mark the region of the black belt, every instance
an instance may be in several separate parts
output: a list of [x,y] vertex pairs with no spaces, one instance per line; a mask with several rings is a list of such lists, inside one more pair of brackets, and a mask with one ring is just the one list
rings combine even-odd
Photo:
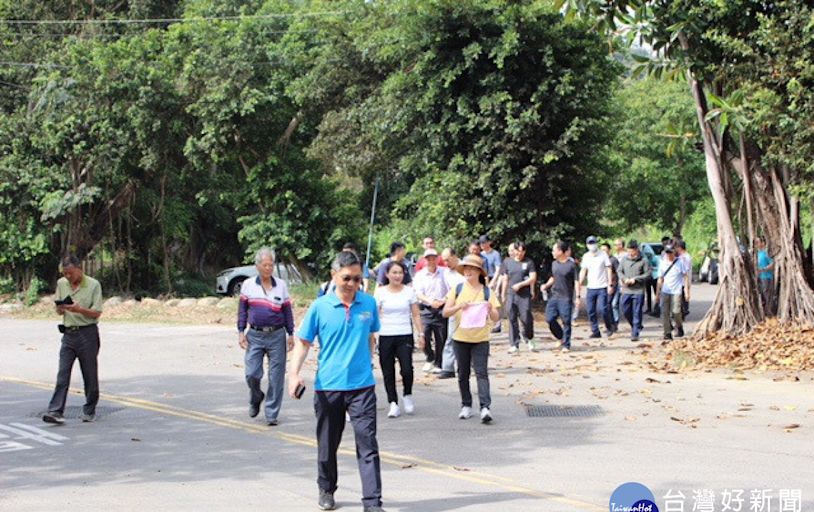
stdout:
[[278,331],[276,330],[282,329],[286,326],[283,325],[278,325],[280,326],[275,326],[261,327],[251,326],[250,329],[255,331],[272,333]]
[[91,325],[79,326],[66,326],[65,328],[66,332],[77,332],[83,329],[95,327],[97,327],[97,324],[89,324]]

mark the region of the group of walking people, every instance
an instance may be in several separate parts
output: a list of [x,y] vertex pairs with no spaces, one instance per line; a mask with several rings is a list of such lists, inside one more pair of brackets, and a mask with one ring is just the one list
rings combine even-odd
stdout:
[[[477,386],[479,419],[486,425],[493,421],[488,365],[491,333],[498,331],[503,317],[509,322],[509,353],[516,354],[522,345],[536,351],[532,310],[538,276],[536,263],[527,256],[523,241],[512,243],[504,260],[486,236],[472,242],[463,258],[451,247],[437,253],[434,239],[427,237],[423,241],[424,251],[413,275],[405,257],[404,245],[397,242],[391,245],[390,256],[370,272],[350,243],[333,259],[330,281],[323,284],[297,330],[287,283],[273,275],[274,252],[264,247],[254,255],[258,276],[242,282],[237,317],[238,345],[245,350],[245,377],[249,392],[249,417],[257,417],[262,409],[268,426],[277,426],[285,387],[286,358],[290,352],[288,392],[293,399],[302,398],[306,385],[300,373],[312,345],[318,345],[314,393],[318,455],[318,507],[332,511],[338,479],[337,452],[347,421],[354,430],[365,512],[381,512],[381,475],[377,436],[374,354],[378,353],[391,419],[415,413],[413,353],[417,345],[427,359],[423,369],[445,379],[457,376],[460,395],[459,419],[466,420],[474,415],[470,376],[474,370]],[[613,255],[608,243],[599,248],[596,237],[587,238],[588,249],[578,264],[567,241],[559,241],[553,246],[550,276],[539,288],[546,303],[546,320],[562,351],[570,351],[573,314],[582,301],[582,282],[586,282],[586,305],[593,338],[602,337],[598,323],[603,319],[608,335],[615,333],[623,316],[631,326],[631,341],[637,341],[641,332],[645,288],[654,272],[636,241],[616,241]],[[71,256],[62,261],[63,278],[57,284],[57,313],[64,315],[64,333],[57,384],[44,421],[62,424],[72,362],[79,357],[84,379],[87,402],[83,410],[82,421],[93,422],[99,393],[96,365],[99,343],[97,324],[101,311],[101,288],[97,281],[83,274],[79,260]],[[683,302],[689,300],[688,275],[691,265],[682,240],[666,245],[658,263],[656,296],[661,305],[665,338],[682,334]],[[366,293],[369,276],[376,275],[377,286],[372,296]],[[261,386],[266,358],[268,362],[268,384],[264,392]],[[399,400],[395,366],[401,375],[402,394]]]

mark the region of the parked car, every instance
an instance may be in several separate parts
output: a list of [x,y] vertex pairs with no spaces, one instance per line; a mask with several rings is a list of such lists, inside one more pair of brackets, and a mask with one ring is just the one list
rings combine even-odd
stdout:
[[699,277],[700,281],[709,283],[714,285],[719,283],[719,247],[717,241],[710,243],[704,255],[699,273]]
[[[216,281],[216,293],[218,294],[234,296],[239,294],[242,283],[246,278],[253,278],[257,276],[258,272],[255,265],[246,265],[244,266],[234,267],[223,270],[217,274]],[[289,285],[294,284],[300,284],[304,282],[301,272],[293,265],[275,261],[273,275],[285,280]]]
[[663,251],[663,245],[659,242],[655,242],[651,243],[647,242],[643,242],[640,247],[641,251],[645,254],[647,254],[652,251],[652,253],[659,257]]

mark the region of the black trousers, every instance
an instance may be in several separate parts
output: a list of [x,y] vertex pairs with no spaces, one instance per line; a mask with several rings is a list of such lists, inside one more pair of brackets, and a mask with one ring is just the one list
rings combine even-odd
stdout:
[[337,453],[345,426],[345,413],[347,412],[354,430],[357,460],[363,491],[362,504],[366,507],[381,506],[381,479],[380,460],[376,435],[376,400],[375,387],[371,387],[348,391],[315,391],[314,404],[317,421],[316,431],[318,444],[318,485],[321,490],[333,493],[337,487],[338,476],[337,471]]
[[420,314],[424,328],[425,344],[424,351],[427,362],[431,362],[438,368],[442,368],[442,358],[443,350],[447,337],[448,323],[448,319],[444,318],[442,314],[443,307],[436,309],[422,306]]
[[509,323],[509,340],[511,346],[518,347],[520,342],[520,328],[518,319],[522,325],[523,331],[523,335],[527,340],[531,340],[534,335],[532,308],[532,299],[530,295],[526,297],[517,295],[513,293],[509,293],[507,302]]
[[83,378],[86,401],[83,407],[84,414],[95,414],[96,407],[99,400],[98,367],[97,359],[100,346],[99,330],[97,325],[91,325],[75,331],[68,331],[63,334],[59,357],[59,366],[54,393],[48,407],[48,412],[64,412],[74,361],[78,358]]
[[398,403],[398,396],[396,386],[396,376],[395,363],[398,359],[403,385],[403,395],[411,395],[414,376],[412,363],[413,341],[413,334],[408,335],[384,336],[379,336],[379,357],[388,403],[394,402]]
[[470,379],[471,371],[474,367],[476,376],[479,404],[481,408],[491,407],[490,383],[488,376],[488,359],[490,346],[489,342],[476,343],[453,341],[455,353],[458,364],[458,382],[463,406],[472,407],[472,396],[470,388]]

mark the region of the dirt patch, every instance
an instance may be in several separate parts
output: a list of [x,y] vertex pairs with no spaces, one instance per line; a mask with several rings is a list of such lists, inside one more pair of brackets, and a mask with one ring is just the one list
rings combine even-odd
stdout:
[[[200,299],[184,299],[189,301],[183,304],[177,299],[163,301],[154,299],[114,301],[108,300],[104,309],[102,321],[149,323],[206,324],[236,325],[237,319],[238,300],[231,298],[208,297]],[[6,313],[9,317],[27,319],[49,319],[58,322],[60,317],[55,313],[53,302],[49,296],[31,307],[17,309]],[[306,312],[306,308],[294,307],[295,326]]]

